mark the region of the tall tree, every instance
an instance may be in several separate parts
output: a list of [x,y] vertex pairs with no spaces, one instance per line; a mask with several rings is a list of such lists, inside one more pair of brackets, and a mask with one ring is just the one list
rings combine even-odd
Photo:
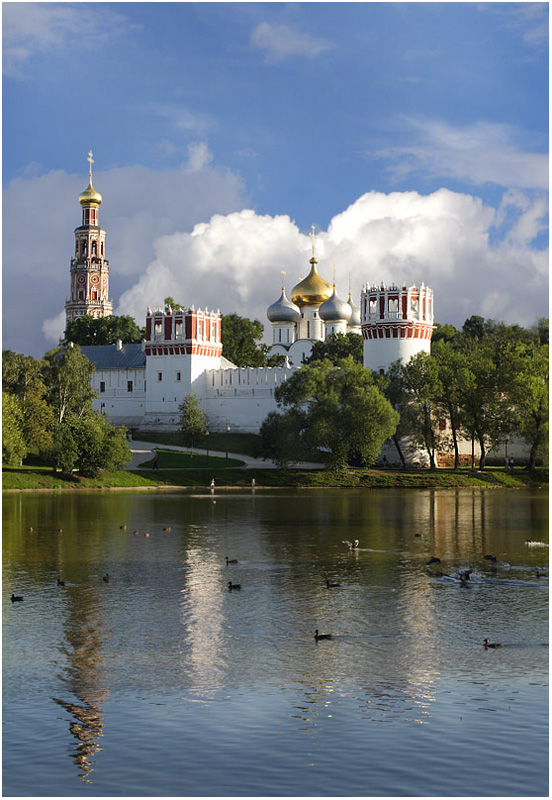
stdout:
[[198,399],[194,394],[188,394],[179,406],[180,418],[180,431],[185,445],[192,447],[199,444],[204,440],[207,429],[207,420],[204,413],[200,407]]
[[82,346],[114,344],[119,339],[124,343],[140,343],[146,332],[138,326],[133,318],[128,315],[103,317],[98,318],[88,315],[77,319],[68,321],[65,333],[65,341]]
[[292,411],[302,422],[302,438],[306,446],[327,449],[330,455],[329,467],[341,469],[354,459],[366,464],[374,463],[385,440],[392,436],[398,424],[399,416],[376,386],[371,372],[348,356],[336,365],[326,360],[303,366],[274,391],[278,405]]
[[404,425],[413,439],[426,450],[432,471],[436,469],[435,455],[441,440],[438,420],[435,413],[436,400],[442,394],[442,386],[440,382],[436,360],[426,353],[418,353],[400,367],[401,385],[400,415]]
[[305,363],[312,363],[315,361],[327,359],[335,364],[350,355],[359,364],[363,364],[363,341],[362,336],[354,332],[349,332],[345,334],[338,334],[332,333],[323,341],[319,341],[315,342],[310,356]]
[[223,356],[237,366],[265,366],[267,362],[267,354],[268,346],[264,344],[259,344],[265,328],[259,320],[251,320],[233,313],[222,317],[222,332]]
[[4,466],[19,466],[26,455],[28,451],[23,432],[23,414],[20,403],[17,397],[12,394],[2,393],[2,462]]
[[528,469],[534,469],[537,459],[546,457],[549,437],[549,348],[547,344],[540,345],[536,344],[533,348],[528,348],[517,361],[517,367],[509,395],[511,401],[515,409],[517,430],[522,437],[530,446]]
[[2,353],[3,390],[17,398],[22,416],[22,432],[27,450],[38,452],[41,447],[48,445],[51,434],[52,411],[47,402],[46,397],[47,390],[43,379],[42,368],[42,363],[30,357],[7,350]]
[[49,393],[49,401],[57,421],[62,423],[66,413],[71,412],[79,416],[91,408],[92,398],[97,395],[92,388],[91,377],[95,366],[81,353],[79,345],[69,346],[62,348],[57,348],[44,356],[44,374]]

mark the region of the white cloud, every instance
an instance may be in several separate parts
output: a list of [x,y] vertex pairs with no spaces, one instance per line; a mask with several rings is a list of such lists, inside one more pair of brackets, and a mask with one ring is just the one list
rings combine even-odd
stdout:
[[[99,220],[107,232],[107,252],[110,259],[110,292],[116,314],[131,314],[142,325],[148,308],[170,295],[181,303],[259,318],[266,327],[265,339],[270,337],[265,309],[280,295],[282,267],[286,270],[286,293],[308,273],[311,244],[308,232],[302,232],[290,217],[262,215],[244,207],[243,187],[236,176],[204,166],[193,172],[190,167],[208,163],[208,150],[200,145],[188,164],[178,170],[158,172],[139,166],[95,172],[94,184],[104,197]],[[366,193],[332,219],[326,231],[319,232],[316,247],[320,273],[330,282],[335,263],[338,293],[346,298],[350,274],[353,295],[357,303],[362,285],[373,281],[427,283],[435,292],[436,320],[460,326],[472,314],[528,325],[548,313],[548,252],[538,249],[535,240],[547,223],[542,194],[509,190],[498,207],[493,209],[476,196],[441,189],[429,195],[410,192]],[[77,196],[86,184],[86,176],[71,176],[59,171],[36,178],[20,178],[11,182],[4,196],[4,347],[38,356],[55,344],[63,329],[63,305],[69,291],[69,264],[73,248],[73,229],[81,222]]]
[[410,117],[405,121],[412,132],[413,140],[410,145],[388,148],[379,152],[378,156],[388,158],[395,163],[389,170],[399,178],[409,174],[424,172],[433,176],[456,178],[469,181],[475,185],[490,183],[505,187],[533,188],[548,191],[548,157],[546,152],[525,152],[518,147],[519,132],[513,126],[484,122],[479,122],[463,127],[456,127],[437,120]]
[[10,2],[3,4],[2,28],[3,36],[3,66],[5,75],[21,77],[24,75],[24,66],[29,59],[38,54],[62,54],[65,58],[68,52],[75,52],[97,47],[114,38],[132,27],[127,17],[115,12],[104,5],[98,10],[89,4],[27,3]]
[[277,62],[287,58],[299,56],[309,58],[313,58],[332,48],[332,44],[328,41],[295,31],[285,25],[275,25],[265,22],[258,25],[253,32],[251,38],[251,44],[260,50],[264,50],[267,62]]
[[[529,240],[508,241],[524,218],[536,218],[542,211],[538,201],[527,200],[527,205],[514,212],[504,239],[492,246],[491,233],[500,215],[476,197],[443,189],[426,196],[413,192],[385,194],[370,191],[333,219],[327,230],[319,233],[316,248],[320,273],[331,282],[333,264],[337,265],[337,291],[346,298],[349,274],[356,301],[365,282],[398,281],[429,284],[434,289],[437,320],[460,326],[472,313],[529,325],[547,312],[547,254],[531,247]],[[175,233],[156,242],[156,257],[136,284],[122,295],[118,311],[142,318],[147,305],[156,305],[169,295],[183,303],[259,318],[265,325],[265,339],[270,340],[265,308],[280,294],[282,264],[287,271],[286,286],[288,297],[294,285],[308,273],[311,243],[308,234],[301,232],[288,216],[260,216],[250,209],[226,215],[214,215],[208,223],[197,224],[191,233]]]

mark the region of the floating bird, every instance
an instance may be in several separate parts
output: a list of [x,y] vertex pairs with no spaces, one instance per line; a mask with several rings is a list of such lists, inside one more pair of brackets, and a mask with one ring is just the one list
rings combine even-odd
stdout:
[[322,639],[331,639],[333,635],[329,634],[320,634],[318,630],[319,629],[316,629],[314,634],[314,638],[317,642],[318,641]]
[[170,527],[165,527],[164,526],[163,531],[166,531],[171,532],[172,530],[172,528]]
[[496,556],[488,554],[490,555],[484,555],[484,559],[494,563],[498,562]]
[[235,559],[229,559],[227,555],[226,558],[226,565],[231,564],[237,564],[239,560]]
[[460,581],[464,582],[470,580],[471,570],[463,570],[459,572],[458,573],[458,577]]
[[11,598],[11,602],[23,601],[24,598],[21,596],[15,596],[12,592]]
[[109,573],[106,573],[105,577],[104,575],[103,577],[103,581],[107,583],[110,580]]
[[416,533],[415,535],[414,533],[415,538],[420,538],[421,536],[421,534],[420,533]]
[[59,579],[58,577],[57,581],[57,585],[60,586],[65,586],[65,582]]
[[126,525],[122,525],[120,526],[119,526],[121,530],[126,530],[127,528],[127,526]]
[[336,588],[341,586],[341,584],[337,583],[331,583],[328,579],[326,582],[326,588]]
[[148,538],[150,535],[150,534],[146,532],[145,534],[144,532],[144,537]]
[[29,527],[28,530],[29,532],[33,532],[33,527]]
[[135,535],[135,536],[139,534],[138,530],[134,530],[136,531],[133,531],[133,535]]
[[441,560],[439,558],[435,557],[431,557],[426,563],[426,565],[437,564],[441,564]]
[[489,643],[487,637],[484,641],[483,646],[484,644],[485,649],[492,648],[498,648],[503,647],[503,645],[499,643]]
[[61,532],[59,533],[63,532],[63,529],[62,528],[58,528],[58,532]]
[[342,540],[342,543],[346,544],[351,550],[353,549],[357,549],[359,546],[359,541],[360,540],[356,539],[352,542],[348,540]]
[[228,587],[229,591],[236,590],[241,590],[241,584],[233,584],[230,580],[228,583]]

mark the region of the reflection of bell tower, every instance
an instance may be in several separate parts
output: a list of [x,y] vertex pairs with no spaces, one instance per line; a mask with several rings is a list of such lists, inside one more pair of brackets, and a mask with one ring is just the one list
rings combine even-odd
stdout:
[[88,188],[79,195],[79,202],[83,210],[81,226],[75,229],[75,252],[70,265],[71,283],[71,297],[65,304],[67,321],[89,315],[95,317],[112,316],[112,302],[108,299],[109,281],[109,262],[105,257],[105,230],[99,227],[98,218],[98,210],[102,200],[101,194],[95,190],[92,184],[92,151],[87,157],[90,164]]

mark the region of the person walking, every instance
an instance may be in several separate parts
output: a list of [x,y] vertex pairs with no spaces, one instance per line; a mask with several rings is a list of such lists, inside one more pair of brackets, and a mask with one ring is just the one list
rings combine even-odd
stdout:
[[158,470],[159,469],[158,464],[158,456],[156,451],[155,451],[153,459],[153,468],[154,470]]

